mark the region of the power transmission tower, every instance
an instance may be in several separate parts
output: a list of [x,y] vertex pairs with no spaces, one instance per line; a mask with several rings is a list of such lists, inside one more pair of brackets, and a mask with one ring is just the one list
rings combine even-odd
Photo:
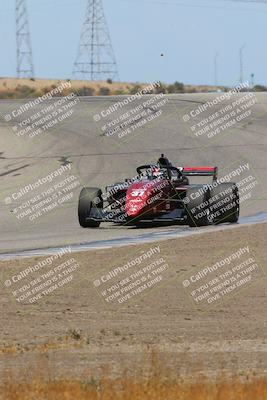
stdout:
[[30,35],[28,18],[26,0],[16,0],[16,28],[17,50],[17,78],[34,78],[34,73],[33,62]]
[[81,34],[78,52],[73,70],[73,75],[82,79],[99,80],[107,80],[105,79],[119,80],[118,70],[106,20],[103,7],[102,0],[88,0],[86,15]]

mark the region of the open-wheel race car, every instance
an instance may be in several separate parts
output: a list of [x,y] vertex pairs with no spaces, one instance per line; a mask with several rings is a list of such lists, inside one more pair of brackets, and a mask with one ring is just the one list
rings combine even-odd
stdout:
[[[80,193],[78,209],[78,215],[80,226],[94,228],[99,227],[101,222],[110,222],[122,224],[139,226],[146,223],[180,223],[195,227],[204,226],[221,223],[237,223],[239,218],[239,197],[237,184],[231,182],[221,183],[217,176],[218,172],[218,167],[176,167],[162,154],[157,163],[139,166],[135,177],[106,187],[104,193],[100,188],[84,187]],[[195,176],[203,177],[208,176],[212,177],[212,182],[208,184],[200,184],[190,183],[189,178]]]

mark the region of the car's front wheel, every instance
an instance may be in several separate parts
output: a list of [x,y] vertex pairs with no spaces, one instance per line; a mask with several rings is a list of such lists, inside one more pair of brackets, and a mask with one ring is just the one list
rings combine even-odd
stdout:
[[92,217],[97,215],[100,217],[101,213],[101,209],[103,209],[103,204],[102,193],[101,189],[97,188],[90,188],[86,187],[81,190],[79,198],[78,209],[78,218],[80,226],[84,228],[95,228],[100,226],[100,221],[97,221]]

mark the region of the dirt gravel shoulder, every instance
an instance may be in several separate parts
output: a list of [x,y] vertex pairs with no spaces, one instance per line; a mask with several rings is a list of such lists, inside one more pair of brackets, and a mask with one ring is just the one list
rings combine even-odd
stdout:
[[[40,268],[40,261],[47,261],[47,257],[0,262],[1,284],[0,305],[1,309],[0,320],[1,327],[0,344],[0,376],[10,373],[20,376],[23,370],[29,375],[41,369],[56,376],[84,377],[90,374],[97,374],[105,364],[115,376],[126,368],[133,371],[148,364],[152,352],[158,353],[175,374],[193,374],[201,372],[212,375],[223,369],[242,374],[250,370],[263,375],[267,369],[267,302],[266,297],[267,223],[161,242],[103,250],[97,250],[65,255]],[[196,303],[185,283],[208,266],[212,266],[236,253],[241,249],[249,249],[249,254],[243,254],[256,260],[260,274],[253,276],[249,283],[226,293],[219,301],[208,304]],[[51,270],[64,271],[62,265],[66,265],[69,272],[60,278],[64,284],[44,295],[35,303],[29,304],[29,298],[18,301],[19,295],[27,293],[27,289],[20,291],[24,284],[31,289],[51,279]],[[114,297],[118,290],[141,278],[138,271],[144,267],[148,273],[156,269],[160,272],[151,276],[153,284],[140,292],[136,291],[132,298],[119,303]],[[39,270],[24,276],[26,270],[39,264]],[[227,264],[219,271],[224,274],[229,269]],[[118,272],[118,268],[128,266],[126,271]],[[164,265],[168,267],[163,272],[159,270]],[[156,279],[162,272],[162,280]],[[107,302],[107,291],[111,296]],[[124,296],[130,291],[124,289]],[[46,289],[53,288],[51,283]]]

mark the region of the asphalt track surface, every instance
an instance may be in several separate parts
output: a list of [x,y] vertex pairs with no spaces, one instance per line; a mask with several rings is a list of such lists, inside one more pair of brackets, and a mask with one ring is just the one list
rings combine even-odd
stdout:
[[[210,116],[212,121],[214,113],[246,95],[244,92],[211,107],[186,123],[183,117],[206,102],[216,99],[220,94],[167,95],[164,104],[151,111],[152,114],[161,111],[155,118],[120,138],[117,133],[109,136],[103,134],[103,126],[124,115],[154,96],[146,96],[127,105],[96,122],[94,116],[127,97],[85,97],[75,104],[71,115],[48,130],[32,138],[25,134],[18,137],[13,128],[23,121],[44,109],[56,100],[48,101],[8,121],[4,118],[22,105],[27,101],[0,101],[0,178],[1,182],[0,203],[1,234],[0,239],[0,253],[4,254],[46,248],[77,244],[89,244],[104,242],[129,240],[138,242],[148,240],[152,237],[169,234],[178,235],[189,228],[173,226],[167,227],[150,227],[141,230],[133,227],[126,227],[105,223],[98,229],[83,229],[79,227],[77,216],[77,205],[79,193],[82,186],[87,186],[104,188],[108,184],[122,181],[135,175],[136,166],[146,163],[155,162],[162,152],[171,159],[174,165],[218,165],[220,178],[243,166],[249,164],[249,169],[243,172],[236,180],[252,176],[256,183],[249,198],[241,205],[241,216],[245,217],[256,214],[263,216],[262,220],[266,219],[263,213],[267,211],[266,177],[267,173],[267,142],[266,125],[267,95],[262,93],[256,95],[256,103],[249,107],[251,113],[245,118],[210,138],[203,134],[197,136],[191,128]],[[12,195],[63,166],[71,166],[64,176],[75,176],[80,182],[73,190],[71,198],[59,206],[32,221],[26,218],[18,219],[14,214],[14,209],[20,207],[36,191],[14,201]],[[44,189],[49,189],[49,185],[38,190],[40,194]],[[137,122],[141,122],[146,117],[141,117]],[[12,198],[11,203],[6,200]]]

